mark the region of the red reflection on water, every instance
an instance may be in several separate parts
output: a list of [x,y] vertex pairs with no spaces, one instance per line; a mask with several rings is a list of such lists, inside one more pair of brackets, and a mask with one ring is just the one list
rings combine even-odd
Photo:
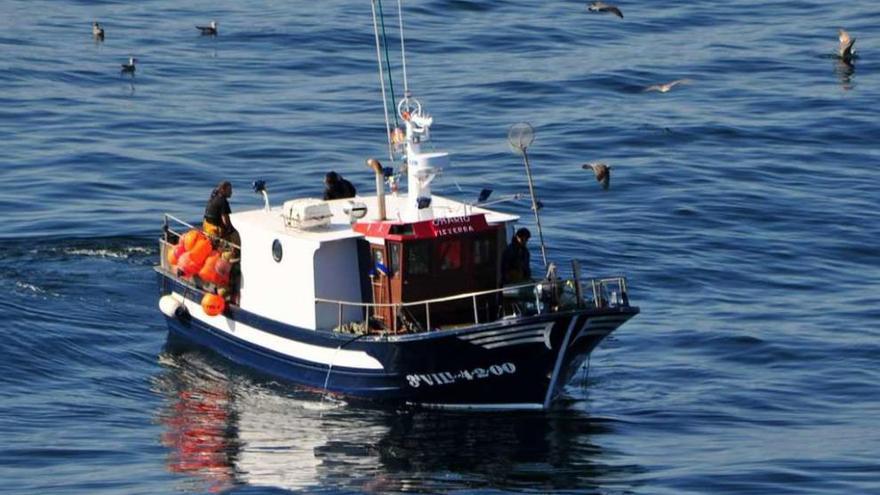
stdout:
[[231,488],[234,484],[234,475],[233,464],[236,448],[231,432],[230,397],[226,390],[201,390],[197,391],[183,390],[178,393],[176,402],[170,405],[168,412],[161,420],[166,429],[161,438],[162,444],[171,450],[167,460],[168,469],[172,472],[182,473],[196,477],[208,483],[208,490],[215,493]]

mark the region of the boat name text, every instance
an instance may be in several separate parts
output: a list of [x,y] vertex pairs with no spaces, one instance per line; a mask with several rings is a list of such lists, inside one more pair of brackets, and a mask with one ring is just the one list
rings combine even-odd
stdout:
[[453,217],[445,217],[433,219],[433,223],[435,235],[441,236],[471,232],[476,231],[471,223],[471,217],[467,216],[455,216]]
[[512,374],[516,372],[516,368],[514,364],[510,362],[506,362],[501,364],[494,364],[486,368],[476,368],[468,370],[464,370],[423,374],[411,374],[406,376],[407,381],[411,387],[417,388],[424,384],[428,386],[439,386],[453,384],[460,380],[471,381],[488,378],[491,376],[501,376],[505,374]]

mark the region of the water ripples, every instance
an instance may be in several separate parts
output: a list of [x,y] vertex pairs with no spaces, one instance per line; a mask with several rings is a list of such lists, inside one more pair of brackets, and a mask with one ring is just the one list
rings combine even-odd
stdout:
[[[879,439],[875,432],[880,272],[877,134],[879,15],[866,0],[839,6],[816,1],[699,3],[672,0],[657,6],[624,4],[625,20],[586,13],[584,3],[434,1],[405,6],[410,85],[435,117],[434,145],[453,152],[453,164],[437,182],[434,192],[470,201],[487,185],[499,196],[527,191],[520,160],[505,143],[509,125],[528,119],[538,131],[531,153],[549,252],[564,267],[577,257],[590,275],[626,274],[641,315],[608,339],[569,385],[566,407],[545,415],[463,415],[364,408],[270,381],[211,356],[167,347],[165,326],[155,307],[155,241],[165,210],[187,220],[199,217],[209,190],[222,178],[236,183],[235,210],[262,206],[244,187],[256,178],[269,181],[273,201],[320,193],[323,172],[337,169],[366,193],[371,188],[363,158],[385,154],[369,7],[336,1],[291,5],[257,1],[188,4],[66,1],[13,2],[0,22],[0,191],[0,285],[4,333],[0,371],[0,427],[8,446],[0,461],[9,471],[6,488],[14,492],[139,493],[211,491],[333,493],[457,492],[698,493],[866,493],[875,488]],[[835,60],[836,29],[842,25],[856,35],[861,56],[851,68]],[[613,167],[611,190],[602,191],[580,163],[607,160]],[[193,25],[215,17],[221,24],[219,37],[199,37]],[[643,91],[648,85],[684,78],[694,81],[664,94]],[[118,66],[132,54],[141,60],[135,77],[122,77]],[[107,28],[106,42],[96,45],[88,34],[92,18]],[[529,203],[502,204],[529,224]],[[388,17],[389,36],[396,39],[398,26]]]

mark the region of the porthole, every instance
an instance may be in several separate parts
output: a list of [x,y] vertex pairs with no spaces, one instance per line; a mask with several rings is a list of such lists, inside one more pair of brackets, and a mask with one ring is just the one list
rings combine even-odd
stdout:
[[282,246],[279,240],[273,240],[272,250],[272,254],[273,258],[276,262],[280,262],[282,258],[283,254]]

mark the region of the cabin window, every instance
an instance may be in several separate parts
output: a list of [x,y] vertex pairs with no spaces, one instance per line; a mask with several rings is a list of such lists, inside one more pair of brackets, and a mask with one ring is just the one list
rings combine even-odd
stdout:
[[430,258],[429,245],[426,243],[414,243],[407,245],[406,254],[406,271],[408,275],[426,275],[430,273]]
[[443,241],[439,246],[439,255],[440,271],[456,270],[461,267],[461,242],[459,239]]
[[380,248],[373,248],[372,252],[373,254],[373,268],[378,272],[384,273],[387,269],[385,263],[384,254],[384,250]]
[[275,239],[272,245],[272,253],[273,259],[277,262],[281,261],[283,255],[283,251],[282,246],[279,240]]
[[473,261],[475,266],[480,266],[491,262],[492,244],[491,239],[475,239],[473,243]]
[[394,243],[389,244],[390,270],[392,276],[398,275],[400,268],[400,244]]

